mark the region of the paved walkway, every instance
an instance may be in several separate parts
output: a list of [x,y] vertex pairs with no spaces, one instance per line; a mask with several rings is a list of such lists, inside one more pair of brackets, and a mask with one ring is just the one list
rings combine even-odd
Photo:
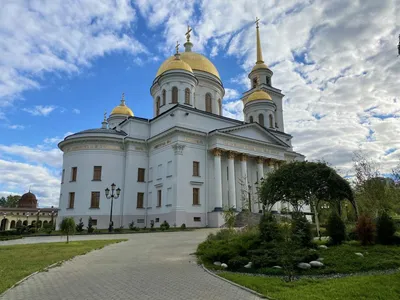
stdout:
[[[83,256],[79,256],[59,267],[51,269],[47,272],[42,272],[30,278],[4,295],[0,300],[91,300],[95,299],[100,300],[134,299],[145,300],[175,300],[204,299],[208,300],[221,299],[259,299],[259,298],[243,290],[210,275],[196,264],[196,258],[190,254],[194,252],[198,244],[205,239],[207,235],[213,229],[207,229],[188,232],[181,232],[119,235],[103,235],[95,237],[89,236],[90,239],[129,238],[127,242],[111,245]],[[48,242],[60,241],[60,237],[50,237],[44,240]],[[44,239],[30,238],[24,242],[42,242]],[[25,240],[15,240],[8,242],[20,243]],[[72,239],[84,239],[83,235]]]

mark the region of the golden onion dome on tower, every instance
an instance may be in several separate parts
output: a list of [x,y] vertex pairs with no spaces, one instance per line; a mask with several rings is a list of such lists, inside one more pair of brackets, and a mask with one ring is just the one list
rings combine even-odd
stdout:
[[[177,43],[176,49],[176,53],[175,54],[171,60],[167,60],[163,66],[164,66],[159,75],[157,72],[157,76],[162,74],[168,71],[173,70],[183,70],[193,73],[193,71],[190,65],[181,59],[181,55],[178,51],[179,44]],[[160,67],[159,72],[161,68],[162,67]]]
[[131,109],[127,106],[126,106],[124,97],[124,93],[123,92],[120,105],[116,106],[112,111],[110,115],[110,116],[115,115],[119,115],[134,116],[134,115]]
[[250,101],[263,100],[267,100],[272,101],[272,99],[270,95],[266,92],[262,90],[258,90],[253,92],[246,98],[245,103],[252,102]]

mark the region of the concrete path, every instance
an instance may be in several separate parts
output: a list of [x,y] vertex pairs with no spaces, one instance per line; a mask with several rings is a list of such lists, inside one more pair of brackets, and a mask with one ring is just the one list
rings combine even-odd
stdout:
[[[83,300],[88,299],[109,300],[130,299],[175,300],[204,299],[208,300],[221,299],[260,299],[254,295],[210,275],[196,264],[196,258],[190,254],[194,252],[198,244],[203,241],[212,229],[206,229],[187,232],[113,235],[103,235],[95,237],[96,239],[123,238],[129,238],[127,242],[111,245],[83,256],[79,256],[59,267],[51,269],[47,272],[42,272],[30,278],[4,295],[0,300]],[[60,241],[60,237],[49,237],[45,242],[55,242]],[[28,238],[25,242],[44,241],[39,238]],[[82,235],[73,239],[85,239]],[[16,243],[24,240],[13,240]]]

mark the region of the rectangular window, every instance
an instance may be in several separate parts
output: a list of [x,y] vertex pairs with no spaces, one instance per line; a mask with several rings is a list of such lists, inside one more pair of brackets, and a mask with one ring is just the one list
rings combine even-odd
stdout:
[[193,218],[194,222],[201,222],[201,217],[195,217]]
[[99,208],[100,196],[100,192],[96,191],[95,192],[91,192],[91,204],[90,208]]
[[172,161],[168,161],[167,166],[167,176],[172,176]]
[[157,192],[157,207],[161,207],[162,201],[162,192],[163,191],[159,190]]
[[93,181],[101,181],[101,179],[102,167],[100,166],[94,166],[93,177]]
[[68,207],[70,209],[74,208],[75,193],[74,192],[70,192],[69,194],[69,198]]
[[159,223],[159,218],[155,218],[155,223]]
[[72,182],[76,181],[77,177],[77,167],[72,167],[71,172],[71,180]]
[[145,182],[145,169],[143,168],[138,168],[138,182]]
[[139,192],[137,194],[137,208],[143,208],[144,198],[144,194],[145,193]]
[[63,168],[62,173],[61,183],[64,183],[65,172],[65,168],[64,170]]
[[158,164],[157,175],[157,179],[162,179],[162,164],[160,164],[159,166]]
[[97,226],[97,219],[92,219],[91,222],[92,220],[92,225],[95,226]]
[[140,223],[144,223],[144,219],[137,219],[137,223],[140,224]]
[[193,205],[198,205],[200,204],[199,199],[199,188],[193,188]]
[[200,176],[199,171],[199,162],[195,161],[193,161],[193,176]]

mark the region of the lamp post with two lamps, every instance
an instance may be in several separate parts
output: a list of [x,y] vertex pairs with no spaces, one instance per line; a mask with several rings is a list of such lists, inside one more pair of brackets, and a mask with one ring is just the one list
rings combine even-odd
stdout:
[[[121,190],[120,188],[115,189],[116,187],[117,186],[113,183],[111,186],[111,196],[110,193],[110,189],[108,188],[105,189],[105,194],[107,199],[111,199],[110,217],[110,221],[108,231],[111,232],[113,231],[112,211],[113,209],[113,200],[118,198],[120,194]],[[114,193],[115,191],[115,195]]]

